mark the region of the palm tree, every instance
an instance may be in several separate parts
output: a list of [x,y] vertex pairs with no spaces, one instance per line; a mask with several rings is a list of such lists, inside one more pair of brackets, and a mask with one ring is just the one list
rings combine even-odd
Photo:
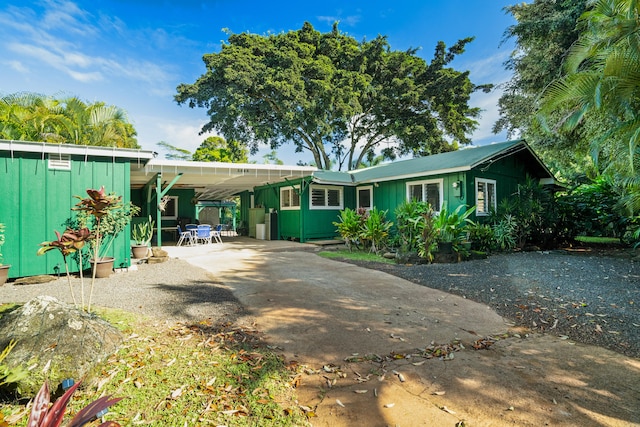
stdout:
[[566,112],[555,126],[571,130],[580,125],[588,125],[604,117],[608,122],[608,126],[597,129],[591,148],[592,156],[600,165],[602,171],[614,177],[623,188],[625,196],[622,203],[632,211],[640,211],[640,177],[635,171],[640,160],[640,6],[636,0],[600,0],[580,18],[581,32],[580,38],[570,51],[566,63],[567,75],[551,84],[543,95],[541,112],[543,120],[551,118],[559,111]]
[[0,138],[17,140],[40,141],[59,143],[130,148],[139,148],[135,137],[136,133],[134,127],[129,123],[124,111],[114,106],[108,106],[101,102],[87,104],[75,97],[57,99],[31,93],[21,93],[6,96],[0,99]]

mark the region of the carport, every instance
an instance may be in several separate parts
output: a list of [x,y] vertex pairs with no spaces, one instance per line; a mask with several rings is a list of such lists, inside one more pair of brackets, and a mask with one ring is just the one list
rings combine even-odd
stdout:
[[153,158],[147,162],[132,162],[131,166],[130,185],[132,189],[142,190],[147,208],[147,212],[155,213],[155,220],[157,236],[157,245],[162,246],[161,230],[162,226],[162,211],[159,204],[171,189],[192,189],[196,192],[193,203],[216,202],[223,202],[236,195],[246,192],[252,193],[255,187],[294,178],[300,178],[311,175],[318,168],[307,166],[288,166],[284,165],[180,161]]

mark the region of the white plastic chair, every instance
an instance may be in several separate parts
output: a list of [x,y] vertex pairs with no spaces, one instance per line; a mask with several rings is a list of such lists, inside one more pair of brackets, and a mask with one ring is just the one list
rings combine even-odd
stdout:
[[210,225],[198,225],[197,228],[196,240],[201,241],[203,242],[201,243],[210,244],[212,243],[212,238],[211,229]]
[[189,246],[195,245],[195,241],[194,234],[187,230],[188,231],[182,231],[181,227],[178,224],[177,229],[177,231],[179,238],[176,244],[176,246],[180,246],[185,243],[188,247]]
[[211,230],[211,234],[213,238],[216,242],[221,244],[223,243],[221,237],[221,231],[223,226],[220,224],[218,224],[214,230]]

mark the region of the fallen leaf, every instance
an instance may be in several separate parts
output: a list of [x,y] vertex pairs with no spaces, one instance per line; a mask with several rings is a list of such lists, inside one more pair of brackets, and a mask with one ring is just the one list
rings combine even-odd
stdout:
[[386,408],[391,408],[395,406],[395,403],[388,403],[383,406]]
[[441,409],[446,412],[450,414],[456,414],[455,412],[449,409],[445,406],[442,406]]
[[363,394],[368,392],[368,390],[361,389],[359,390],[355,390],[353,391],[357,394]]
[[439,396],[445,395],[446,392],[444,391],[438,391],[431,394]]
[[336,399],[336,403],[340,406],[344,408],[346,406],[338,399]]

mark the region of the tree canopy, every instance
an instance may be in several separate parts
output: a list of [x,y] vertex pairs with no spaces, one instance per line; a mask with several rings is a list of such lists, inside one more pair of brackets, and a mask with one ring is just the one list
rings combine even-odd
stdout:
[[0,97],[0,138],[14,140],[39,141],[58,143],[126,148],[140,148],[135,137],[137,132],[128,120],[124,111],[118,107],[107,105],[103,102],[88,104],[75,97],[71,97],[59,99],[32,93],[18,93]]
[[248,150],[236,141],[227,141],[223,138],[218,136],[207,137],[200,146],[196,150],[192,157],[192,160],[197,161],[209,161],[233,163],[248,163]]
[[381,151],[386,158],[407,154],[420,155],[449,151],[470,142],[469,135],[476,128],[480,110],[469,106],[471,92],[480,89],[488,90],[490,86],[476,86],[470,81],[468,73],[455,70],[448,66],[473,38],[462,39],[448,49],[442,41],[437,44],[432,60],[428,63],[416,55],[417,50],[393,51],[384,36],[360,42],[338,30],[336,24],[329,33],[320,33],[306,22],[300,30],[264,36],[246,33],[230,34],[220,52],[203,55],[207,71],[192,84],[179,84],[175,98],[179,104],[207,108],[209,122],[204,125],[202,132],[217,131],[228,139],[244,142],[254,155],[263,143],[275,149],[289,142],[293,143],[297,152],[308,150],[319,168],[327,169],[334,158],[339,169],[356,168],[376,151]]
[[[584,13],[580,19],[581,34],[578,41],[571,47],[566,63],[567,75],[554,81],[544,93],[541,112],[544,119],[555,121],[555,128],[573,129],[600,123],[604,118],[609,126],[597,127],[591,140],[591,151],[602,172],[614,177],[621,189],[625,206],[632,212],[640,212],[640,178],[637,169],[640,158],[640,5],[634,0],[597,0],[591,10]],[[569,112],[559,119],[555,113],[559,110]]]

